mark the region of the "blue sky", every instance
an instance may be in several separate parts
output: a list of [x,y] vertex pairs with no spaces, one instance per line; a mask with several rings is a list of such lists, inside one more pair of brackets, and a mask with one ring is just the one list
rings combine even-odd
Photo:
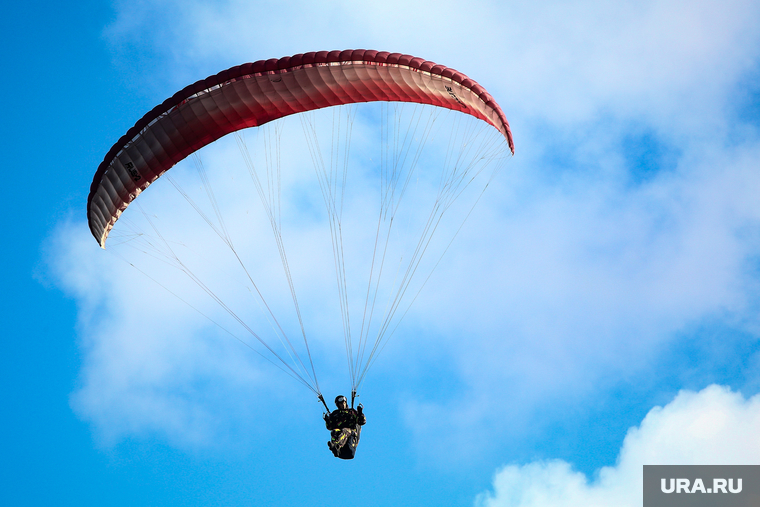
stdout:
[[[641,464],[757,464],[760,448],[754,436],[760,419],[759,299],[760,208],[759,204],[760,8],[752,1],[538,2],[384,2],[251,2],[233,1],[82,2],[63,7],[49,1],[8,5],[1,22],[6,98],[1,131],[10,188],[3,197],[4,266],[3,442],[0,499],[4,505],[322,505],[341,495],[365,505],[640,505]],[[145,283],[110,264],[85,227],[85,203],[94,171],[111,145],[144,113],[187,84],[236,64],[315,50],[368,47],[417,55],[462,71],[486,87],[504,109],[515,135],[516,154],[493,184],[368,379],[362,398],[369,418],[356,461],[340,463],[329,455],[319,407],[311,394],[280,373],[257,363],[243,348],[199,325],[167,301],[140,300],[166,312],[124,332],[123,294],[140,299]],[[319,353],[327,385],[340,385],[343,350],[327,346]]]

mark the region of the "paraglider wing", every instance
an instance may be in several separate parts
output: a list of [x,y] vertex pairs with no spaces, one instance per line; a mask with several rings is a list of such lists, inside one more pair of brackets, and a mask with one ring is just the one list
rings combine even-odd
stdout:
[[300,54],[279,59],[263,60],[234,67],[188,86],[147,113],[111,148],[95,174],[88,199],[88,219],[91,232],[103,249],[110,231],[121,214],[135,198],[166,171],[193,152],[228,134],[244,128],[257,126],[293,114],[343,104],[379,101],[411,102],[438,106],[466,113],[486,121],[500,131],[514,154],[511,132],[503,111],[483,87],[463,74],[432,62],[402,54],[364,50],[348,50]]

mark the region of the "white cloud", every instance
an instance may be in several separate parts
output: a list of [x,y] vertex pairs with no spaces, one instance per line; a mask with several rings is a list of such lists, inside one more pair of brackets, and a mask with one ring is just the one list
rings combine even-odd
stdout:
[[[756,170],[760,149],[736,151],[721,161],[706,159],[636,189],[605,181],[595,182],[583,175],[560,189],[544,188],[545,195],[533,195],[507,210],[484,209],[455,247],[450,259],[433,280],[428,295],[417,308],[421,318],[448,340],[427,347],[446,347],[461,389],[444,401],[428,401],[423,394],[407,406],[408,423],[415,429],[420,450],[438,455],[458,448],[463,454],[494,445],[467,431],[475,425],[497,435],[501,421],[509,420],[518,425],[541,425],[576,405],[588,403],[608,386],[649,375],[660,350],[680,333],[708,320],[723,320],[753,333],[756,328],[757,285],[754,260],[759,247],[757,231],[760,210],[753,195],[760,189],[760,177]],[[709,372],[710,364],[693,366]]]
[[[76,413],[91,422],[100,442],[108,446],[129,435],[159,434],[168,441],[181,447],[201,447],[220,444],[219,436],[232,423],[216,415],[222,405],[240,417],[245,417],[259,404],[268,400],[269,370],[242,346],[181,301],[162,289],[117,257],[93,247],[93,239],[80,222],[61,224],[50,248],[57,253],[52,261],[63,288],[77,299],[80,311],[78,328],[84,357],[77,390],[72,394],[71,403]],[[178,291],[186,301],[200,305],[184,292]],[[290,386],[286,384],[281,390],[287,393]],[[173,288],[182,287],[181,279]]]
[[760,452],[760,442],[756,429],[760,423],[760,395],[745,399],[742,395],[724,387],[713,385],[699,392],[683,391],[668,405],[652,409],[639,426],[629,430],[615,465],[598,470],[593,479],[573,470],[570,464],[560,460],[507,466],[495,473],[492,491],[481,494],[475,503],[480,507],[526,507],[551,505],[557,507],[574,507],[640,506],[642,501],[643,465],[754,465]]

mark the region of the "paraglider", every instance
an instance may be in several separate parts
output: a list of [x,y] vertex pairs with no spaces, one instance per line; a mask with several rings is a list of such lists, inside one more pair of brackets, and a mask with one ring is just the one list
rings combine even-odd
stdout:
[[327,429],[331,431],[331,438],[327,443],[328,447],[335,457],[343,459],[354,459],[359,441],[362,427],[367,422],[365,414],[363,412],[363,405],[359,404],[357,409],[349,408],[346,396],[340,395],[335,398],[336,409],[330,413],[325,413],[323,416]]
[[[246,345],[239,333],[253,337],[260,345],[255,351],[313,392],[324,404],[307,334],[315,327],[299,302],[304,300],[298,276],[333,269],[337,285],[336,320],[342,324],[352,395],[356,393],[383,348],[397,328],[493,178],[514,149],[511,131],[502,109],[484,88],[460,72],[410,55],[364,50],[309,53],[239,65],[190,85],[149,111],[110,149],[95,173],[88,198],[87,213],[90,231],[104,250],[108,237],[118,236],[117,247],[129,264]],[[345,396],[324,420],[332,433],[330,448],[337,457],[353,459],[365,419],[362,405],[355,409],[348,408]],[[319,270],[307,265],[295,273],[286,238],[316,238],[307,227],[326,231],[333,258]],[[199,150],[232,133],[247,171],[228,185],[232,169],[206,171]],[[167,206],[168,219],[146,211],[137,200],[138,212],[114,226],[140,194],[159,181],[168,181],[185,202],[185,207]],[[222,255],[208,250],[213,237],[240,275],[240,282],[261,309],[261,317],[253,317],[239,293],[223,296],[218,276],[205,274]],[[213,301],[230,320],[224,326],[185,300],[187,287],[172,289],[165,265],[182,274],[207,301]],[[271,227],[272,259],[282,267],[284,291],[266,286],[272,272],[264,238],[250,234]],[[186,185],[166,172],[188,156],[195,164],[198,184]],[[297,248],[304,263],[320,261],[319,244],[312,241]],[[296,116],[304,133],[301,142],[285,132],[284,121]],[[241,218],[229,221],[223,203],[239,203]],[[318,114],[330,110],[332,124],[323,131],[317,127]],[[304,166],[298,155],[309,154],[315,173],[299,172]],[[321,199],[327,214],[317,221],[311,204]],[[356,137],[351,137],[355,124],[377,128],[376,138],[362,128]],[[162,269],[137,264],[144,259],[162,261]],[[244,129],[258,133],[251,151]],[[184,226],[192,217],[206,228],[202,235],[197,226]],[[257,194],[264,212],[249,209]],[[215,185],[222,185],[227,193],[220,204]],[[293,306],[288,314],[279,300],[288,298]],[[189,188],[194,185],[206,192],[195,198]],[[244,189],[242,181],[249,178],[253,190]],[[200,199],[208,200],[211,212],[202,207]],[[184,230],[186,238],[173,237]],[[289,339],[299,333],[303,340]]]

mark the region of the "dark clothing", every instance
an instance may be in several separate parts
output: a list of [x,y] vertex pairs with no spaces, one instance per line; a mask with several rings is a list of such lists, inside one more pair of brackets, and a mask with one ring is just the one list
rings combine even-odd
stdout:
[[346,409],[337,409],[327,416],[325,420],[327,429],[331,431],[331,440],[328,444],[335,456],[344,459],[353,459],[359,441],[361,430],[361,426],[366,423],[366,418],[363,413],[359,413],[354,409],[348,408]]
[[335,430],[345,428],[354,428],[358,425],[360,426],[366,424],[366,418],[364,414],[359,414],[358,411],[352,408],[348,408],[344,409],[336,409],[328,415],[325,422],[328,430]]

